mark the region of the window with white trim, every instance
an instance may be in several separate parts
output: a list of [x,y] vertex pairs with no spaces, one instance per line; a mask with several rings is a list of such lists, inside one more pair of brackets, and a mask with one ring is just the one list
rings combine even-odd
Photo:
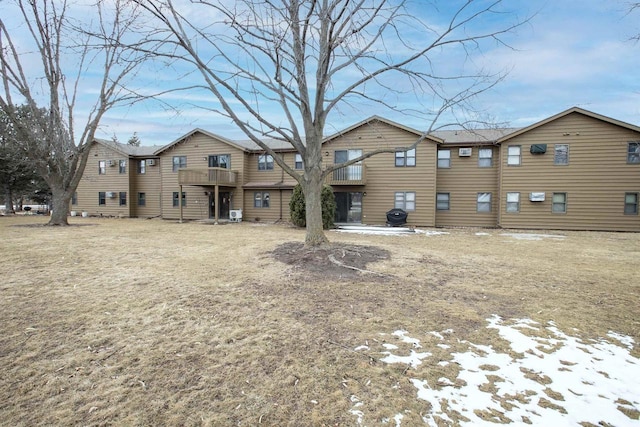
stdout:
[[145,174],[146,172],[146,160],[140,160],[138,163],[138,173],[141,174]]
[[99,175],[103,175],[106,174],[106,160],[100,160],[99,162],[98,173]]
[[187,167],[187,157],[185,156],[173,156],[173,166],[172,171],[176,173],[179,169],[183,169]]
[[127,161],[122,159],[120,160],[119,161],[119,173],[121,174],[125,174],[126,172],[126,165]]
[[415,211],[416,201],[416,192],[395,192],[395,196],[394,207],[400,209],[407,211]]
[[520,193],[518,192],[507,192],[506,195],[506,212],[509,213],[518,213],[520,209]]
[[[179,192],[173,192],[172,202],[172,206],[175,207],[179,207]],[[182,206],[185,207],[187,206],[186,192],[182,192]]]
[[298,153],[296,153],[295,156],[294,165],[296,170],[302,170],[303,168],[303,164],[302,155]]

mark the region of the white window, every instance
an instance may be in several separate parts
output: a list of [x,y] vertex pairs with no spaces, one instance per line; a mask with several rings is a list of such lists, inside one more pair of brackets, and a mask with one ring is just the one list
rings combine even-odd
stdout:
[[106,174],[106,160],[100,160],[99,163],[98,173],[99,175],[103,175]]
[[553,193],[552,200],[552,213],[566,213],[567,205],[567,193]]
[[480,148],[479,151],[478,166],[481,167],[491,167],[492,165],[492,154],[493,150],[490,148]]
[[295,169],[298,170],[302,170],[303,168],[303,162],[301,154],[296,153],[295,156]]
[[416,192],[395,192],[395,200],[394,207],[400,209],[407,211],[415,211],[416,196]]
[[507,159],[507,164],[510,166],[520,165],[521,163],[521,147],[519,146],[509,146],[508,148]]
[[556,144],[554,147],[554,165],[569,165],[569,144]]
[[447,212],[450,208],[450,194],[448,193],[437,193],[436,198],[436,209],[439,210],[447,210]]
[[450,168],[451,151],[449,150],[438,150],[438,159],[437,164],[438,168]]
[[141,174],[145,174],[146,172],[146,160],[140,160],[138,164],[138,173]]
[[506,212],[511,213],[515,213],[519,212],[520,204],[520,193],[516,192],[508,192],[506,195]]
[[491,193],[477,193],[477,212],[491,212]]

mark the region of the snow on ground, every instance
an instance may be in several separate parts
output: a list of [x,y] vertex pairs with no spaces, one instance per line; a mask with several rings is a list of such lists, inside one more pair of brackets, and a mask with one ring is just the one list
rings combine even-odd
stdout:
[[541,240],[545,239],[562,240],[566,238],[566,236],[562,235],[541,234],[523,233],[502,233],[499,235],[504,236],[511,237],[518,240]]
[[[428,333],[440,339],[440,346],[466,344],[468,351],[451,353],[451,361],[441,361],[437,365],[458,364],[460,370],[455,382],[448,378],[440,378],[434,383],[414,378],[410,381],[415,386],[417,399],[430,403],[431,411],[426,408],[422,419],[425,425],[455,424],[454,414],[463,415],[461,424],[477,426],[494,426],[503,423],[514,425],[592,425],[638,426],[640,411],[640,360],[630,354],[633,344],[633,338],[610,332],[607,339],[584,340],[561,331],[551,322],[544,326],[526,318],[505,323],[498,315],[488,319],[488,328],[496,329],[500,337],[508,341],[512,352],[518,353],[518,357],[496,351],[492,347],[458,340],[450,329],[444,334],[436,332]],[[383,362],[410,365],[419,372],[422,361],[431,356],[429,352],[415,352],[421,347],[418,339],[409,337],[407,330],[394,332],[400,341],[412,344],[409,355],[394,354],[390,351],[381,352]],[[358,425],[364,425],[365,415],[361,409],[364,403],[358,400],[351,412],[357,416]],[[393,419],[398,427],[402,418],[397,416]]]
[[345,225],[331,231],[343,233],[368,234],[371,235],[384,235],[395,236],[421,234],[431,236],[449,234],[448,232],[437,231],[433,230],[426,230],[404,227],[390,227],[376,226],[354,225]]

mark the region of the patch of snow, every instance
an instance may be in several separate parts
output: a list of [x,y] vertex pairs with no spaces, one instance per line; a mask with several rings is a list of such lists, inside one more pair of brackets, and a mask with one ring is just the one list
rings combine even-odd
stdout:
[[490,236],[490,233],[482,232],[478,232],[474,234],[477,236]]
[[[487,319],[487,328],[496,329],[500,337],[508,341],[512,351],[520,354],[516,359],[507,353],[500,353],[492,347],[459,340],[455,336],[446,337],[452,342],[465,343],[470,348],[467,352],[451,353],[452,361],[461,368],[455,381],[441,376],[434,384],[414,378],[410,381],[417,390],[417,398],[430,403],[433,412],[422,415],[425,424],[435,426],[441,423],[496,427],[496,423],[506,423],[538,425],[577,425],[584,424],[625,426],[638,425],[638,421],[624,414],[621,409],[634,413],[640,411],[640,388],[636,385],[640,374],[640,360],[629,353],[634,344],[633,338],[612,332],[606,334],[613,342],[602,339],[589,341],[562,332],[552,321],[543,326],[528,318],[506,322],[497,315]],[[417,368],[430,353],[417,353],[412,350],[409,356],[400,356],[385,351],[384,363],[400,363]],[[420,342],[405,331],[395,331],[394,335],[406,342]],[[467,418],[469,422],[453,417],[457,413]],[[441,333],[429,332],[434,336],[445,339]],[[438,366],[446,366],[449,361],[439,361]],[[522,333],[523,328],[532,332]],[[364,415],[357,422],[362,423]]]
[[427,230],[417,229],[418,228],[414,229],[415,233],[422,234],[430,236],[445,235],[449,234],[449,232],[438,231],[434,230]]
[[526,233],[502,233],[499,235],[504,236],[511,237],[518,240],[541,240],[545,239],[562,240],[566,238],[566,236],[562,235],[537,234]]
[[413,338],[411,338],[407,336],[408,332],[403,330],[397,330],[392,333],[392,335],[397,336],[403,342],[407,343],[412,344],[414,348],[423,348],[420,344],[420,340]]
[[437,344],[437,347],[444,348],[442,349],[447,349],[451,348],[451,346],[446,344]]
[[369,348],[370,347],[366,345],[362,345],[357,347],[353,350],[355,351],[368,350]]
[[349,412],[357,417],[357,423],[358,425],[362,425],[364,418],[364,412],[360,410],[354,409],[363,406],[363,404],[355,395],[351,395],[350,399],[353,404],[353,408]]
[[384,343],[383,346],[385,349],[392,350],[398,349],[398,346],[397,346],[393,344],[388,343]]

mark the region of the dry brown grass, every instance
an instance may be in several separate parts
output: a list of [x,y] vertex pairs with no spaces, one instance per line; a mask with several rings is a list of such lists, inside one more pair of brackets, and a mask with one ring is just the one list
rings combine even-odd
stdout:
[[[453,329],[460,337],[508,351],[508,344],[499,339],[495,330],[485,328],[488,316],[527,318],[543,323],[554,321],[559,328],[588,338],[603,337],[610,330],[635,338],[637,357],[640,337],[640,275],[636,264],[640,254],[640,234],[564,232],[565,240],[524,241],[501,235],[501,230],[482,230],[490,235],[479,236],[471,229],[448,230],[448,235],[370,236],[330,233],[330,240],[348,245],[368,245],[388,251],[389,257],[365,266],[382,275],[339,273],[340,266],[328,266],[326,275],[306,270],[304,263],[286,264],[275,260],[271,252],[285,242],[302,242],[305,233],[287,226],[242,224],[216,226],[199,223],[178,224],[160,220],[71,219],[71,223],[91,225],[64,228],[24,227],[45,220],[39,217],[0,218],[2,265],[0,291],[0,422],[4,425],[103,425],[318,426],[355,425],[352,396],[358,396],[369,425],[376,425],[401,410],[406,412],[401,425],[419,425],[421,415],[430,409],[417,396],[409,378],[457,378],[454,366],[436,366],[437,360],[448,360],[450,351],[435,346],[437,339],[427,332]],[[423,347],[433,353],[433,367],[416,372],[408,367],[381,363],[383,344],[397,328],[421,337]],[[353,350],[368,343],[367,351]]]

